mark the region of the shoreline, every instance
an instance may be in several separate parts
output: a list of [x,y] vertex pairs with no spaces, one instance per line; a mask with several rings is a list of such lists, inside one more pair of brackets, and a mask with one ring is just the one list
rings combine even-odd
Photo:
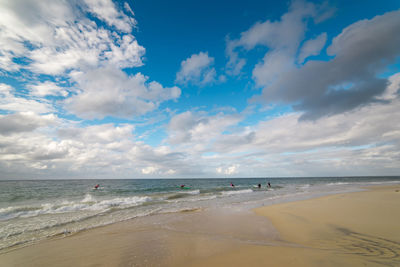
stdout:
[[[207,211],[201,210],[188,211],[175,214],[162,214],[139,218],[86,230],[61,238],[54,238],[0,253],[0,261],[9,266],[23,266],[28,264],[32,266],[88,266],[92,265],[107,266],[124,266],[128,265],[147,266],[159,265],[164,266],[242,266],[247,263],[256,266],[262,266],[268,263],[278,266],[289,266],[295,261],[297,266],[333,266],[341,264],[355,266],[384,264],[389,265],[400,264],[400,232],[394,222],[400,221],[399,213],[400,195],[400,185],[367,187],[367,191],[337,194],[256,208],[254,211],[220,210]],[[368,240],[362,253],[371,250],[378,255],[359,255],[360,251],[353,248],[346,251],[343,247],[348,247],[361,240]],[[328,208],[335,211],[330,216],[323,212]],[[344,240],[348,242],[341,247],[337,245]],[[388,209],[382,209],[381,205],[382,201]],[[367,247],[371,244],[382,244],[377,246]],[[374,221],[373,217],[380,219]]]
[[279,233],[280,241],[287,242],[293,246],[278,246],[245,248],[235,253],[228,252],[223,255],[208,260],[206,265],[215,266],[240,266],[245,263],[254,266],[262,266],[266,264],[273,266],[400,266],[400,231],[398,225],[400,218],[400,184],[390,186],[378,186],[366,187],[366,191],[343,193],[286,203],[282,203],[255,209],[256,214],[268,218]]

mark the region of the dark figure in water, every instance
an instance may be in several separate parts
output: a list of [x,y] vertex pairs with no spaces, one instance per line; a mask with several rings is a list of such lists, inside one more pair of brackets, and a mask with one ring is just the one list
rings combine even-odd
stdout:
[[232,182],[230,183],[231,187],[235,187],[235,186]]
[[98,189],[99,188],[99,184],[95,185],[94,189]]
[[268,184],[268,188],[271,188],[271,185],[269,181]]
[[184,185],[179,186],[182,188],[183,188],[186,186]]
[[261,188],[261,184],[258,184],[258,188]]

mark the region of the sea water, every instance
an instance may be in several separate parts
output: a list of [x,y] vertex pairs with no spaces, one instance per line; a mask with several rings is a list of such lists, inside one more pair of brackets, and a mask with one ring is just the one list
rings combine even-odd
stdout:
[[[316,178],[253,178],[231,179],[178,179],[90,180],[34,180],[0,181],[0,251],[18,245],[24,245],[57,236],[63,237],[83,230],[139,217],[163,213],[171,213],[196,209],[235,208],[251,208],[331,194],[358,191],[364,186],[373,185],[386,185],[400,183],[400,177],[342,177]],[[99,189],[94,189],[95,184],[99,184]],[[272,185],[270,189],[267,185],[269,181]]]

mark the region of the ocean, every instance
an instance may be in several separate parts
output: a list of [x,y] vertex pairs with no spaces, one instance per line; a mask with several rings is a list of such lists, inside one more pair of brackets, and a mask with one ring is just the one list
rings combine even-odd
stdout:
[[[376,185],[387,185],[400,183],[400,176],[395,177],[348,177],[310,178],[253,178],[231,179],[164,179],[100,180],[34,180],[0,181],[0,251],[8,248],[29,244],[52,237],[63,237],[83,230],[110,224],[139,217],[163,213],[170,213],[200,209],[243,207],[247,209],[267,205],[316,197],[330,194],[360,191],[363,186]],[[271,188],[267,187],[267,182],[271,182]],[[93,188],[99,183],[98,189]],[[260,183],[262,188],[257,188]],[[235,186],[231,186],[231,181]]]

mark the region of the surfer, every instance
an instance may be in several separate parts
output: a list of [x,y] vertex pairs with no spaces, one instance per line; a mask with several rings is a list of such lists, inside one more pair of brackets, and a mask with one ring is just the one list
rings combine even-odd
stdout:
[[271,188],[271,185],[269,181],[268,184],[268,188]]
[[261,188],[261,184],[258,184],[258,188],[260,189]]
[[235,187],[235,186],[231,181],[230,185],[231,187]]
[[182,189],[186,186],[183,184],[181,185],[180,186],[181,190]]
[[97,183],[94,187],[94,189],[98,189],[100,185],[98,184]]

